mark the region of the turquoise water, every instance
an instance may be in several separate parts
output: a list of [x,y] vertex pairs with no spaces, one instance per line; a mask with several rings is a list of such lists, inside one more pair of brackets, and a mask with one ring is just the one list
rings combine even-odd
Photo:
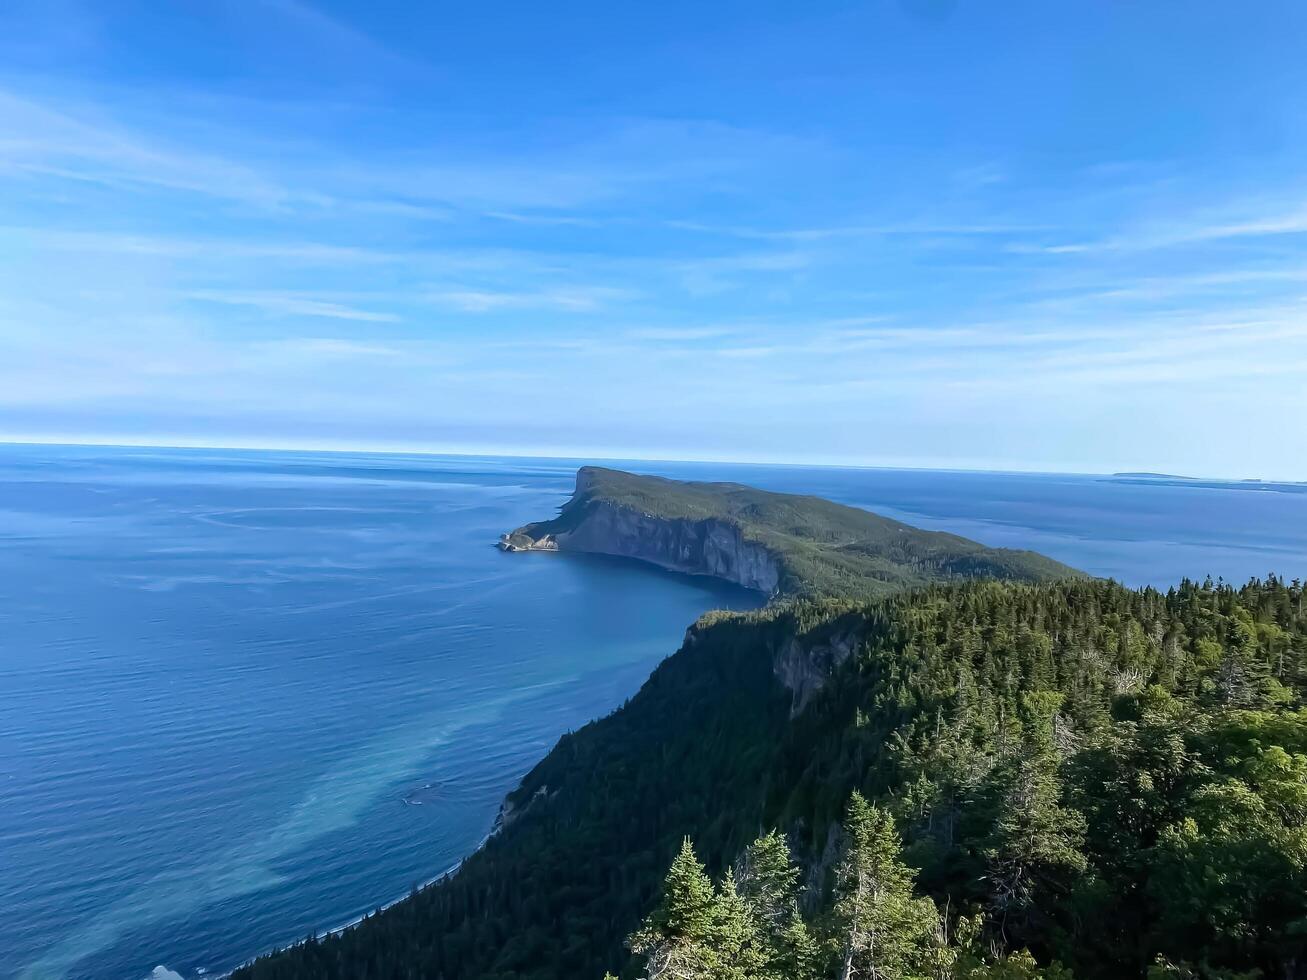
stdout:
[[257,952],[348,921],[446,869],[487,834],[503,794],[564,732],[620,705],[706,608],[753,604],[750,594],[617,561],[503,555],[492,547],[500,532],[552,511],[573,484],[571,464],[266,454],[2,448],[0,466],[0,977],[140,978],[160,962],[183,974],[226,969]]
[[[705,608],[753,604],[748,593],[615,560],[499,553],[491,545],[501,531],[554,512],[572,486],[575,461],[259,452],[0,447],[0,977],[139,980],[160,962],[186,976],[224,971],[254,953],[351,920],[450,867],[485,837],[504,792],[566,731],[621,704]],[[1097,478],[645,463],[632,466],[673,476],[740,480],[776,489],[816,493],[1000,545],[1030,547],[1129,584],[1170,584],[1186,574],[1239,579],[1268,572],[1307,577],[1307,495],[1294,488],[1137,482]]]

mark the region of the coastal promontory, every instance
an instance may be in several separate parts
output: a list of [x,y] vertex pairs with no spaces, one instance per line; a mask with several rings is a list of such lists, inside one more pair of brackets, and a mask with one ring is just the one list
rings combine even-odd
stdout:
[[574,493],[555,518],[526,525],[502,536],[499,545],[506,551],[570,551],[633,558],[678,572],[716,577],[769,595],[874,595],[932,582],[987,577],[1036,583],[1082,576],[1078,571],[1035,552],[993,548],[953,534],[923,530],[871,512],[811,496],[770,492],[734,483],[686,482],[587,465],[578,471]]

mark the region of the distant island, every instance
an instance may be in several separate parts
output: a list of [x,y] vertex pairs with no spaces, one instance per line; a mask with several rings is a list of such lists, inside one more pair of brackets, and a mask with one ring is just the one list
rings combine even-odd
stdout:
[[1307,493],[1307,483],[1296,481],[1272,481],[1259,478],[1226,479],[1204,478],[1144,472],[1117,473],[1105,479],[1126,483],[1151,484],[1158,486],[1172,486],[1196,489],[1256,491],[1299,494]]
[[1307,587],[1273,578],[1240,587],[1187,581],[1165,593],[1092,578],[1035,553],[994,549],[811,497],[769,493],[736,484],[686,483],[586,466],[558,516],[503,535],[504,551],[572,551],[619,555],[744,584],[771,597],[761,610],[704,615],[632,699],[610,715],[565,736],[505,800],[493,836],[454,873],[341,933],[310,940],[237,969],[233,980],[601,980],[846,980],[873,976],[938,980],[1243,980],[1307,976]]
[[1151,479],[1162,480],[1193,480],[1198,478],[1179,475],[1144,471],[1146,472],[1119,472],[1111,475],[1115,478]]
[[812,496],[775,493],[733,483],[686,482],[592,466],[578,470],[575,492],[556,518],[524,526],[502,536],[500,547],[508,551],[576,551],[634,558],[676,571],[714,576],[774,596],[823,595],[877,595],[934,582],[988,577],[1035,583],[1082,577],[1084,573],[1034,552],[992,548],[950,533],[927,531],[860,509]]

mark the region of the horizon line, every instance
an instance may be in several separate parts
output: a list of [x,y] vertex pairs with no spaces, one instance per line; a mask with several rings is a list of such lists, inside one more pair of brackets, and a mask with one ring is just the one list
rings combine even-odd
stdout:
[[801,468],[895,470],[1049,476],[1119,477],[1136,476],[1192,482],[1302,484],[1303,480],[1225,476],[1196,476],[1137,469],[1109,471],[1070,468],[1054,469],[961,466],[856,462],[803,461],[770,459],[625,454],[606,449],[581,454],[569,447],[548,447],[548,452],[527,452],[518,447],[436,448],[428,446],[326,445],[285,442],[254,444],[235,441],[194,442],[180,441],[139,441],[86,437],[41,437],[0,433],[0,445],[42,446],[74,448],[210,450],[391,455],[477,458],[546,459],[579,462],[585,461],[712,464]]

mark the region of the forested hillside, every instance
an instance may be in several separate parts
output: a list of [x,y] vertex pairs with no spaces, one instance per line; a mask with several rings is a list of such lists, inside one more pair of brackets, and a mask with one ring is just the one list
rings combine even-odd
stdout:
[[932,587],[873,601],[796,601],[751,614],[707,617],[624,709],[563,739],[514,794],[507,827],[448,884],[421,892],[354,930],[256,963],[239,974],[244,980],[338,977],[598,979],[608,970],[630,977],[745,978],[1077,976],[1307,976],[1307,604],[1302,586],[1269,579],[1242,587],[1188,584],[1166,594],[1087,580],[1035,586],[986,582]]
[[[576,492],[553,520],[529,524],[505,536],[505,546],[529,549],[543,539],[558,547],[644,557],[669,567],[727,577],[710,567],[696,567],[690,552],[699,551],[714,528],[726,530],[744,546],[756,548],[777,566],[773,591],[786,596],[878,595],[935,582],[985,577],[1036,583],[1083,576],[1081,572],[1032,551],[992,548],[954,534],[928,531],[864,510],[812,496],[777,493],[733,483],[686,482],[587,465],[578,472]],[[677,539],[668,553],[657,557],[640,554],[670,531]],[[624,542],[612,529],[625,518],[634,521]],[[595,524],[605,525],[599,536],[592,532]]]

